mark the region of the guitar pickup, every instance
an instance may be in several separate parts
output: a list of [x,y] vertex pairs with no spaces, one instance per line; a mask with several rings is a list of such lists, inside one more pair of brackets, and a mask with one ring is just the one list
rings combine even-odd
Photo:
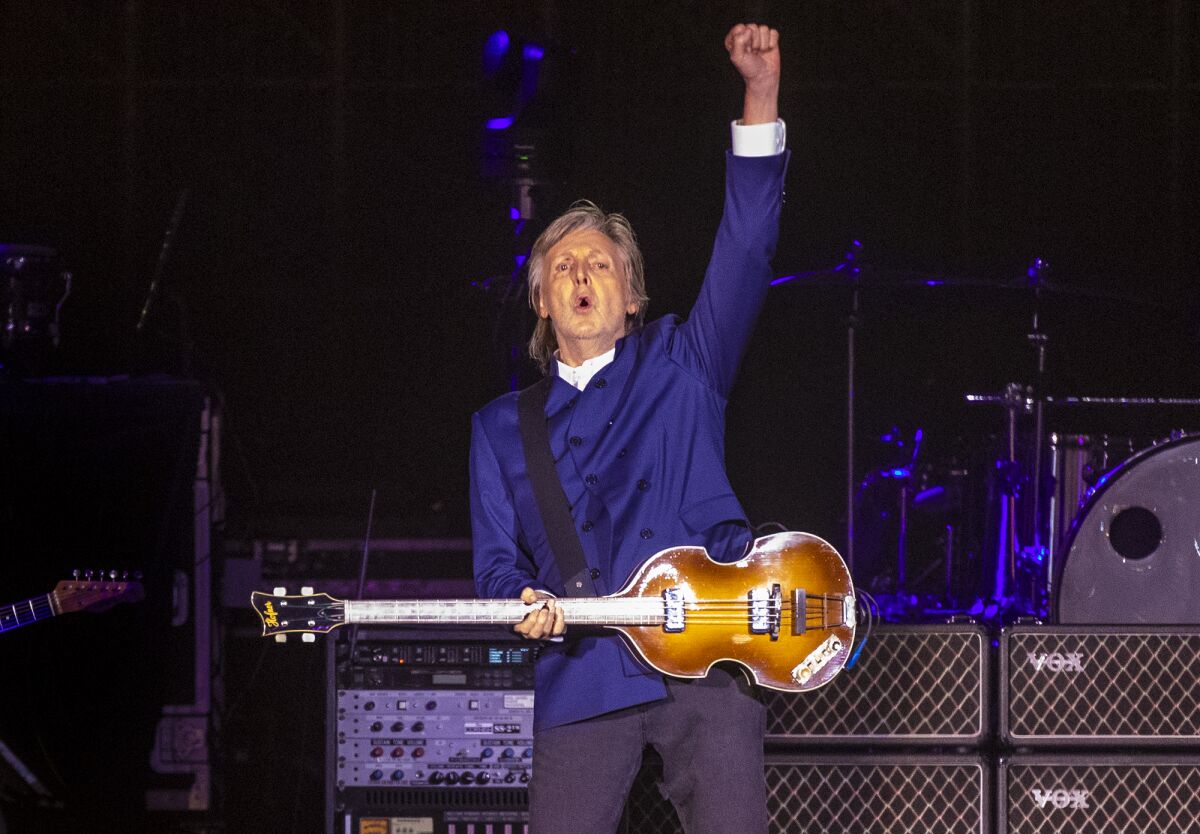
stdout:
[[761,588],[751,588],[747,595],[749,607],[749,630],[751,634],[766,634],[772,631],[770,607],[771,603],[770,596],[766,590]]
[[663,628],[666,633],[679,633],[685,631],[685,604],[686,600],[679,588],[669,588],[664,590],[662,594],[664,605],[664,619]]
[[772,640],[777,640],[779,635],[782,612],[782,593],[780,585],[775,583],[769,592],[760,588],[752,588],[747,594],[749,606],[749,629],[751,634],[769,634]]

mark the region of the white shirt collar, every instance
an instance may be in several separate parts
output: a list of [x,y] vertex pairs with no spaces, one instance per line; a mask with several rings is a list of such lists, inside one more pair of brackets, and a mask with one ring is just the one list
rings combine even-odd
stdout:
[[613,361],[615,354],[615,346],[603,354],[586,360],[579,367],[572,367],[565,364],[556,358],[559,376],[578,390],[583,390],[598,371]]

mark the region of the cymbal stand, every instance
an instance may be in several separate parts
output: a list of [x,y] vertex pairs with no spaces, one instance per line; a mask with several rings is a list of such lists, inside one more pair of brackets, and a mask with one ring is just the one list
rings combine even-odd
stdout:
[[862,248],[861,241],[853,240],[850,250],[845,253],[843,261],[836,269],[847,273],[851,288],[851,309],[847,321],[847,363],[846,442],[846,561],[851,577],[855,577],[855,520],[856,498],[855,457],[856,337],[856,330],[859,324],[860,294],[859,267],[856,262]]
[[998,536],[995,546],[995,572],[993,580],[992,599],[1003,604],[1009,598],[1010,584],[1015,581],[1017,558],[1020,550],[1018,516],[1022,478],[1020,462],[1017,455],[1018,443],[1018,415],[1029,409],[1030,393],[1028,388],[1017,383],[1009,383],[999,399],[1005,410],[1006,422],[1004,457],[997,462],[997,475],[1001,497],[998,502],[1000,513],[997,526]]
[[[1045,510],[1042,505],[1044,455],[1045,451],[1045,378],[1048,336],[1040,327],[1040,313],[1043,287],[1045,283],[1049,264],[1040,257],[1034,257],[1027,271],[1028,286],[1033,290],[1034,303],[1031,333],[1027,333],[1027,339],[1036,352],[1036,370],[1033,387],[1032,405],[1034,418],[1034,429],[1031,441],[1033,450],[1030,478],[1031,501],[1029,505],[1029,539],[1034,553],[1039,557],[1045,553],[1043,537]],[[1040,589],[1046,600],[1050,599],[1053,565],[1046,564]],[[1035,608],[1040,608],[1043,600],[1030,599]]]

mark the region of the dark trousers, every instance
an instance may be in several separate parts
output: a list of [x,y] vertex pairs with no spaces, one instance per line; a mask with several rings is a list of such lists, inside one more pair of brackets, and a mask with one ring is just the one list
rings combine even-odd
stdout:
[[534,733],[534,774],[530,787],[531,834],[611,834],[616,831],[629,790],[638,771],[644,746],[652,745],[663,758],[663,790],[674,805],[686,834],[767,834],[767,818],[763,756],[765,708],[741,672],[714,668],[704,680],[667,679],[668,699],[617,711],[595,718]]

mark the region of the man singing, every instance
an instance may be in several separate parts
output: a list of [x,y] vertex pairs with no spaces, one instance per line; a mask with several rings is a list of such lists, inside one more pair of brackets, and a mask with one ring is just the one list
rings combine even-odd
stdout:
[[[671,315],[644,325],[646,295],[642,256],[626,219],[581,202],[551,224],[535,243],[529,261],[530,302],[539,319],[529,350],[550,379],[544,412],[554,464],[596,595],[618,591],[642,560],[670,546],[701,545],[719,562],[740,559],[753,536],[724,469],[724,412],[735,374],[768,290],[787,165],[784,124],[777,118],[780,56],[778,32],[763,25],[738,24],[725,37],[725,47],[744,82],[744,108],[728,155],[724,212],[702,287],[687,321]],[[614,832],[646,744],[656,747],[664,762],[664,787],[689,834],[767,831],[763,759],[764,707],[743,675],[717,666],[699,680],[665,677],[639,661],[618,635],[569,630],[555,596],[571,596],[556,561],[531,483],[514,393],[498,398],[473,416],[471,497],[476,585],[481,598],[520,598],[541,605],[515,627],[526,638],[546,640],[536,670],[534,749],[530,810],[533,834]]]

